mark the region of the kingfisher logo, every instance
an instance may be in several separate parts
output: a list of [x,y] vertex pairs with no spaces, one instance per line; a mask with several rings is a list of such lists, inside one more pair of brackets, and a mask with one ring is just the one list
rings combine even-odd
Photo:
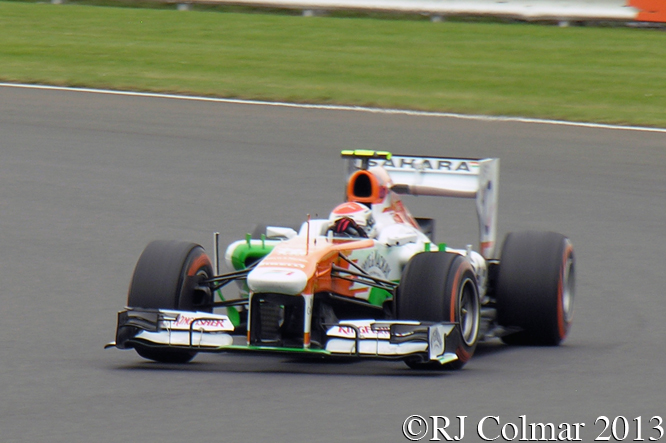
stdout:
[[[198,330],[202,329],[209,332],[216,331],[220,331],[233,330],[231,324],[227,318],[223,318],[216,316],[214,318],[212,314],[210,318],[194,316],[188,316],[181,314],[179,314],[176,320],[172,321],[170,325],[171,329],[178,329],[187,330],[191,329]],[[194,327],[191,326],[194,322]]]
[[411,170],[434,171],[448,172],[471,173],[477,174],[480,162],[467,159],[413,157],[399,156],[392,156],[389,160],[380,159],[374,159],[369,161],[369,167],[381,166],[388,170]]

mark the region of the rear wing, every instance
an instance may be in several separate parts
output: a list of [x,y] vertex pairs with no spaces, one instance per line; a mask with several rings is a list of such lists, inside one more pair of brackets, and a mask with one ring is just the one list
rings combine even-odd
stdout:
[[389,175],[393,184],[391,190],[399,194],[440,196],[475,199],[479,225],[479,244],[481,253],[487,260],[494,257],[497,228],[497,212],[499,177],[499,158],[463,158],[396,155],[386,152],[364,151],[343,151],[342,156],[349,159],[349,172],[358,169],[370,169],[381,166]]

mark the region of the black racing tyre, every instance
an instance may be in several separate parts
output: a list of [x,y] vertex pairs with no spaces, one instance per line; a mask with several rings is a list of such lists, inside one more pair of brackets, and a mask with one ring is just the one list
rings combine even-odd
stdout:
[[[170,309],[192,311],[212,312],[212,293],[209,286],[199,283],[213,276],[213,269],[210,259],[201,246],[193,243],[173,241],[162,241],[158,240],[148,244],[137,262],[128,294],[128,307],[155,309]],[[165,363],[186,363],[195,356],[197,352],[177,349],[152,348],[147,346],[138,345],[134,347],[138,354],[147,359]]]
[[518,328],[519,332],[501,337],[506,344],[517,344],[551,346],[559,345],[566,337],[572,321],[575,289],[575,263],[573,247],[569,239],[559,233],[527,231],[508,234],[503,243],[495,292],[497,304],[497,319],[499,324],[507,328]]
[[443,252],[425,252],[413,256],[406,266],[396,296],[396,315],[397,319],[437,322],[450,322],[459,323],[460,327],[456,329],[458,346],[455,351],[458,357],[456,361],[443,365],[437,362],[406,359],[407,365],[415,369],[460,369],[467,363],[474,353],[479,336],[480,316],[480,302],[475,274],[468,260],[458,254]]

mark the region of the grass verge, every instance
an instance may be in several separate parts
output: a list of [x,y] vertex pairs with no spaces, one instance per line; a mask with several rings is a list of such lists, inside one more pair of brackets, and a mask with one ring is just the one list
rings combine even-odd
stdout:
[[269,14],[250,14],[8,2],[0,2],[0,80],[5,81],[177,93],[283,101],[361,105],[383,107],[533,117],[666,127],[666,32],[652,29],[572,27],[568,28],[521,24],[442,22],[359,18],[303,17]]

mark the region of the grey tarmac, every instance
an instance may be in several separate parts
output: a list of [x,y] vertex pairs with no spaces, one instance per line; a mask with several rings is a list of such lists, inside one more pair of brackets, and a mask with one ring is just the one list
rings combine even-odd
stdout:
[[[657,435],[649,418],[664,415],[666,312],[663,259],[666,243],[666,134],[613,129],[267,106],[0,87],[0,288],[0,439],[4,442],[356,442],[406,442],[401,428],[410,415],[466,417],[465,442],[483,441],[474,429],[483,417],[498,417],[500,423],[519,423],[522,414],[532,423],[581,424],[582,441],[591,441],[604,431],[604,420],[625,417],[630,425],[627,442],[636,437],[636,417],[641,417],[643,439]],[[564,345],[557,348],[521,348],[492,343],[480,347],[472,361],[460,372],[413,372],[399,362],[321,363],[290,358],[237,355],[199,355],[189,366],[162,365],[144,361],[133,352],[102,349],[113,338],[116,312],[123,307],[133,268],[144,246],[153,238],[196,241],[212,252],[212,232],[219,231],[223,244],[240,238],[259,222],[292,224],[310,215],[326,216],[344,195],[341,149],[376,149],[406,154],[501,158],[499,233],[529,229],[559,231],[571,237],[577,257],[577,288],[573,328]],[[405,202],[415,215],[437,218],[437,240],[461,247],[476,240],[475,210],[468,201],[415,196]],[[487,436],[497,436],[494,419],[484,421]]]

